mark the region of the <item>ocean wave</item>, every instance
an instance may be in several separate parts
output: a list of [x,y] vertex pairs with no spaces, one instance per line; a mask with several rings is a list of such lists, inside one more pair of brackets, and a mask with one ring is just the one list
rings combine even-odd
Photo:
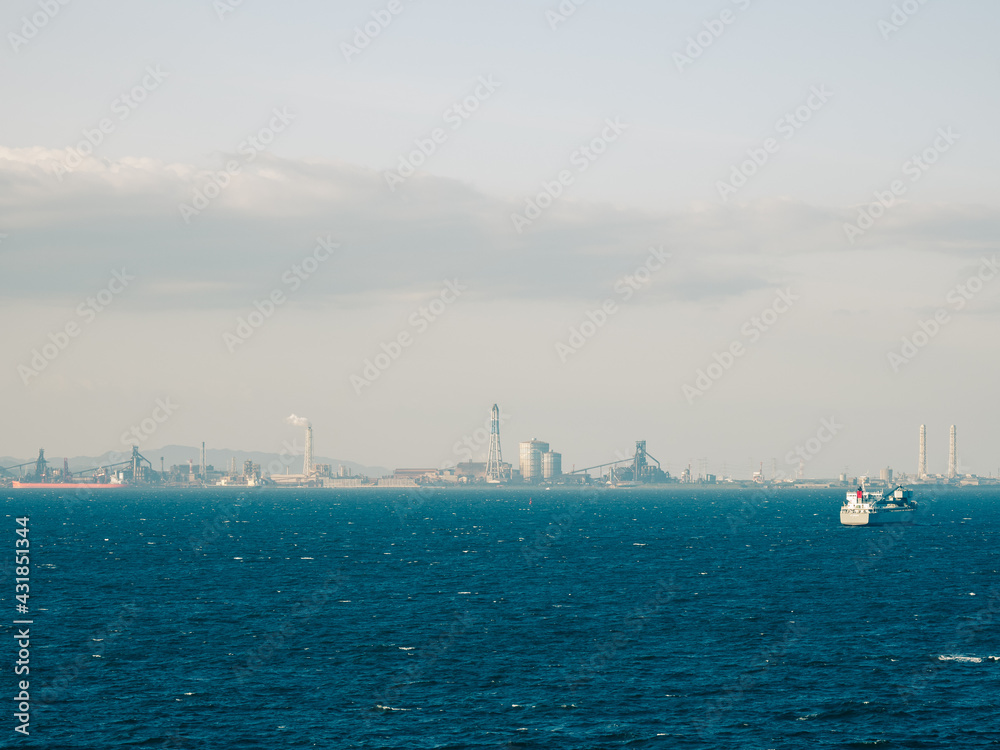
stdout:
[[[944,661],[954,661],[962,663],[981,663],[984,661],[983,657],[960,655],[939,655],[937,660]],[[994,657],[987,657],[988,659],[992,659]]]

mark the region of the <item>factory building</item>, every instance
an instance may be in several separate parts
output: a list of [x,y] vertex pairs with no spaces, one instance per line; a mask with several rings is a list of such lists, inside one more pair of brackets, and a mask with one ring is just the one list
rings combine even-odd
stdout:
[[394,477],[399,478],[409,478],[417,481],[422,480],[434,480],[438,478],[439,470],[434,468],[398,468],[394,470]]
[[343,476],[329,478],[329,477],[320,478],[321,486],[325,488],[352,488],[364,486],[367,482],[366,478],[359,476],[353,476],[349,477]]
[[418,484],[414,478],[407,476],[380,477],[376,482],[378,487],[394,487],[399,488],[416,487]]
[[328,466],[321,464],[316,466],[316,473],[321,486],[325,488],[335,488],[362,487],[368,485],[369,481],[368,477],[361,475],[353,475],[352,470],[344,465],[339,465],[335,477],[330,470],[325,473],[320,473],[320,468]]
[[455,471],[459,481],[468,482],[485,481],[487,474],[487,464],[484,462],[470,462],[461,462],[456,465]]

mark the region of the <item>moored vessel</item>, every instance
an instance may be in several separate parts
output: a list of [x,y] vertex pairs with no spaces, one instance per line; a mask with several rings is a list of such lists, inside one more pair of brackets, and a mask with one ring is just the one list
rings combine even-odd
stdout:
[[917,505],[913,498],[913,491],[897,485],[894,489],[870,491],[860,487],[855,492],[848,492],[840,513],[840,520],[843,525],[854,526],[865,526],[904,523],[912,523]]

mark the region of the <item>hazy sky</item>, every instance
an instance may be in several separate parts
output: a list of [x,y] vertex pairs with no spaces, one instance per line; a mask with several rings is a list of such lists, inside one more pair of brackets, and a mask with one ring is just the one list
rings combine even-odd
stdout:
[[284,421],[293,412],[313,420],[316,454],[388,466],[438,465],[487,448],[476,437],[495,401],[504,409],[504,457],[516,461],[517,441],[538,437],[562,453],[566,470],[629,455],[637,438],[674,473],[688,463],[745,477],[755,462],[793,473],[805,448],[807,476],[916,469],[917,426],[927,423],[930,471],[946,470],[948,425],[957,424],[962,468],[987,475],[1000,467],[996,382],[1000,312],[998,30],[1000,7],[985,0],[845,0],[836,3],[733,0],[682,3],[401,0],[369,2],[187,0],[165,3],[10,0],[0,13],[3,119],[0,128],[0,386],[4,395],[0,455],[31,456],[42,445],[54,457],[123,448],[122,433],[156,415],[163,420],[137,440],[144,451],[170,443],[275,451],[300,432]]

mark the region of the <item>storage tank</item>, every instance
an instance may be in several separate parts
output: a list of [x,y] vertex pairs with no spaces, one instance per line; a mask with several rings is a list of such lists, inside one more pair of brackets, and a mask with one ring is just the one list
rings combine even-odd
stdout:
[[521,442],[519,453],[521,477],[525,481],[533,481],[542,478],[542,454],[549,452],[549,444],[535,439],[529,441]]
[[544,480],[553,480],[558,478],[562,475],[561,466],[561,454],[557,452],[548,451],[543,453],[541,458],[542,466],[542,475]]

